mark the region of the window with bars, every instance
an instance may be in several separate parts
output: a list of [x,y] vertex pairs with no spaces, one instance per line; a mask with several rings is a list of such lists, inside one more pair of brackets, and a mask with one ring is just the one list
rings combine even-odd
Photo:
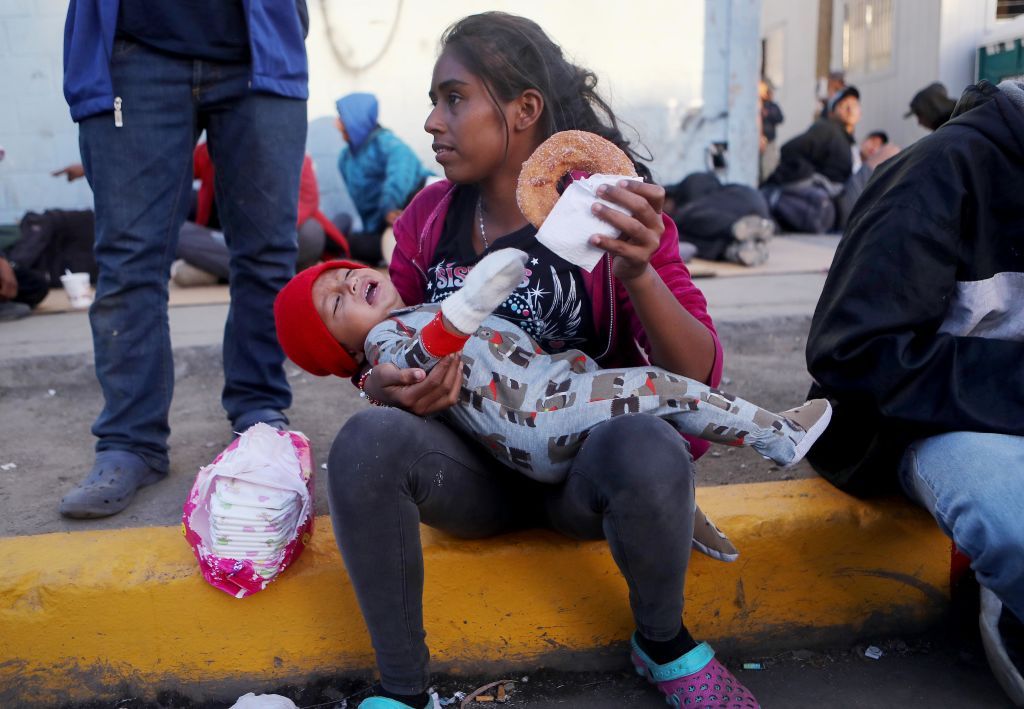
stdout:
[[1024,14],[1024,0],[997,0],[996,7],[996,15],[997,19],[1010,19]]
[[869,74],[885,70],[891,65],[893,41],[893,0],[846,0],[844,4],[843,35],[843,64],[846,71],[855,74]]

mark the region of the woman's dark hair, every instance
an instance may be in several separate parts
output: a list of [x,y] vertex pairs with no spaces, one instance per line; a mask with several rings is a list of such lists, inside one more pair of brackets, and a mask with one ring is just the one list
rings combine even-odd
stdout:
[[545,138],[559,131],[574,129],[592,132],[612,142],[626,153],[635,164],[638,174],[650,181],[651,175],[619,128],[619,124],[610,106],[596,94],[597,77],[594,73],[568,61],[557,44],[552,41],[538,24],[524,17],[496,11],[468,16],[451,25],[441,37],[441,51],[451,51],[465,67],[481,78],[496,107],[519,96],[526,89],[536,89],[543,97],[545,105],[541,118]]

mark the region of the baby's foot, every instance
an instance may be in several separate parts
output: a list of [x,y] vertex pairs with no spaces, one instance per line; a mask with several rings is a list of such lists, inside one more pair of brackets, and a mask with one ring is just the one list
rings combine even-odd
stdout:
[[780,429],[777,434],[762,437],[758,440],[751,440],[750,445],[760,454],[785,467],[790,467],[801,460],[827,427],[831,417],[831,404],[825,399],[813,399],[800,406],[778,413]]
[[793,437],[795,444],[794,458],[787,465],[793,465],[803,458],[827,427],[831,419],[832,407],[827,399],[813,399],[798,407],[780,412],[780,416],[788,421],[794,429]]
[[717,527],[704,513],[698,505],[694,513],[694,529],[692,547],[704,554],[720,561],[729,562],[735,561],[739,557],[739,552],[724,533],[720,531]]
[[522,280],[525,271],[526,253],[520,250],[508,248],[494,251],[483,258],[474,266],[464,280],[463,286],[442,303],[442,312],[449,322],[461,332],[468,335],[474,333],[484,319],[507,298]]

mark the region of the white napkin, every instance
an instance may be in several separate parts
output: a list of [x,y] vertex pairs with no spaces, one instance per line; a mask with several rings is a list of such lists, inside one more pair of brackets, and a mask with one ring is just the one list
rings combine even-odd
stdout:
[[628,211],[618,205],[597,197],[596,192],[600,185],[614,185],[624,179],[638,181],[642,178],[600,174],[594,174],[587,178],[572,182],[563,193],[538,231],[537,236],[538,241],[566,260],[590,272],[606,252],[589,243],[589,238],[595,234],[617,238],[620,231],[591,213],[591,206],[595,201],[624,213]]

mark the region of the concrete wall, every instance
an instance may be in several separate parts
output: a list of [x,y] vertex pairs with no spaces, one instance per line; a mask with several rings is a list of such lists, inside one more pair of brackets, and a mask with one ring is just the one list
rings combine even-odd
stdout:
[[[368,4],[308,0],[312,26],[307,44],[310,60],[310,151],[315,157],[327,212],[344,202],[334,162],[342,143],[333,128],[335,98],[353,90],[374,90],[381,99],[381,121],[407,140],[427,164],[434,165],[427,134],[421,128],[428,109],[427,90],[440,32],[451,22],[467,14],[488,9],[506,10],[536,19],[572,58],[598,73],[600,88],[621,117],[643,137],[643,143],[653,156],[653,169],[660,180],[678,180],[695,153],[687,154],[682,126],[684,114],[702,104],[705,4],[699,0],[655,0],[626,4],[609,0],[591,0],[584,6],[536,0],[499,1],[450,0],[440,4],[378,0]],[[28,209],[90,206],[92,197],[84,182],[72,185],[49,176],[49,171],[78,160],[77,133],[61,94],[62,30],[67,0],[0,0],[0,95],[5,96],[5,110],[0,111],[0,142],[7,154],[0,166],[0,223],[14,222]],[[347,69],[336,60],[327,36],[331,28],[335,46],[347,64],[357,66],[380,58],[364,70]]]
[[942,3],[941,12],[939,69],[937,77],[946,87],[951,97],[957,98],[966,86],[975,81],[977,49],[982,44],[985,33],[996,25],[995,16],[995,0],[987,0],[971,2],[957,2],[953,0],[947,0]]
[[786,119],[778,128],[777,140],[779,145],[805,130],[813,120],[817,111],[815,58],[818,20],[818,0],[763,0],[762,10],[761,37],[781,43],[782,82],[776,89],[775,97]]
[[[892,60],[889,68],[868,74],[847,73],[847,82],[856,86],[861,93],[862,117],[856,133],[858,139],[874,130],[885,130],[896,144],[905,146],[927,134],[912,117],[904,119],[910,100],[916,91],[939,78],[939,58],[942,0],[898,0],[893,3],[893,23]],[[832,67],[842,67],[842,48],[843,0],[835,0],[832,53]]]
[[63,180],[51,177],[49,172],[79,159],[77,130],[71,120],[62,92],[62,32],[67,3],[61,0],[0,0],[0,94],[3,98],[0,110],[0,145],[7,154],[0,164],[0,223],[12,223],[27,210],[48,207],[74,208],[91,204],[91,193],[83,181],[70,185]]

